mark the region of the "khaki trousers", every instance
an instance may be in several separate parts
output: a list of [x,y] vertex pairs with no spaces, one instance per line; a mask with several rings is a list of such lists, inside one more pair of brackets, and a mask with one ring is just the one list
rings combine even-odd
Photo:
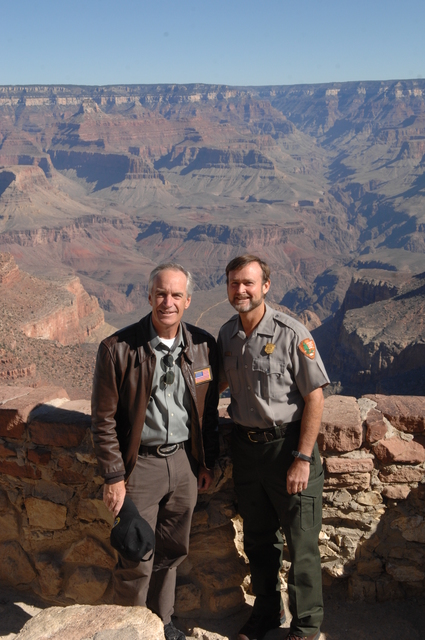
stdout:
[[174,455],[164,458],[148,455],[139,456],[135,467],[127,483],[127,492],[143,517],[147,520],[155,532],[156,544],[154,557],[149,561],[137,563],[126,560],[120,556],[114,574],[115,604],[147,606],[163,620],[164,624],[170,622],[174,609],[176,577],[176,567],[187,557],[192,516],[197,499],[197,464],[184,449],[180,449]]

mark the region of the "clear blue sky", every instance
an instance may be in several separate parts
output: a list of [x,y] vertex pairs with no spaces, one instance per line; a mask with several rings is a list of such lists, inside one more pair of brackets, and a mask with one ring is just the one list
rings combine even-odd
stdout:
[[297,84],[357,80],[382,80],[425,77],[425,0],[120,0],[0,0],[0,84],[80,84],[99,85],[112,84],[191,83],[195,82],[237,85]]

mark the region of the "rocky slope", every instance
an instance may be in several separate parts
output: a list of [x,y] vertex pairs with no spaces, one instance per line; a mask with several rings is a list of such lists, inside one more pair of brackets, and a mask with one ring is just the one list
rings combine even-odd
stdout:
[[[95,298],[87,294],[77,277],[72,277],[60,282],[42,280],[19,270],[11,254],[3,253],[0,257],[0,297],[2,301],[0,308],[0,380],[12,383],[19,379],[27,379],[29,384],[36,386],[43,380],[71,383],[73,397],[88,394],[87,387],[92,375],[95,347],[101,338],[112,332],[113,328],[104,322],[104,315]],[[86,348],[79,347],[84,343],[88,343]]]
[[323,325],[314,332],[328,369],[333,380],[339,380],[346,388],[351,388],[355,394],[375,390],[384,393],[399,393],[423,395],[425,388],[425,328],[424,324],[425,310],[425,272],[412,277],[405,273],[371,270],[358,274],[352,281],[348,289],[342,306],[332,321]]

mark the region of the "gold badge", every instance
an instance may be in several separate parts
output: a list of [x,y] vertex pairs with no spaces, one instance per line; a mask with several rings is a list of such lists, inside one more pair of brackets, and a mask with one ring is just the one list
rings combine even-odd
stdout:
[[309,338],[307,338],[302,341],[298,347],[302,353],[310,359],[313,360],[315,357],[316,353],[316,349],[315,344],[313,339]]
[[266,354],[269,355],[273,353],[275,349],[276,345],[272,343],[268,342],[265,346],[264,349]]

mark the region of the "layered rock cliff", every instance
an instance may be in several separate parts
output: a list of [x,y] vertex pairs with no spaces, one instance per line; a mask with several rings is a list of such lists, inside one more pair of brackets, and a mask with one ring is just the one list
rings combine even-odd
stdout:
[[37,385],[42,379],[49,380],[53,378],[74,380],[76,388],[86,389],[93,367],[94,351],[80,349],[79,345],[89,342],[97,342],[107,334],[112,332],[113,328],[104,322],[104,315],[95,298],[87,294],[77,277],[72,277],[59,282],[42,280],[19,270],[11,254],[0,254],[0,295],[2,302],[0,310],[0,327],[1,331],[0,352],[0,379],[11,382],[19,378],[31,378],[30,383]]
[[355,394],[375,389],[390,392],[423,394],[425,387],[425,329],[424,325],[425,309],[425,273],[412,277],[406,274],[393,272],[372,271],[358,276],[352,280],[341,308],[332,321],[319,328],[315,334],[322,353],[333,380],[339,381]]
[[82,286],[78,278],[72,278],[69,282],[62,284],[63,289],[71,294],[71,298],[63,302],[63,306],[61,305],[49,310],[45,304],[34,319],[23,324],[21,328],[25,335],[31,338],[39,338],[59,341],[62,345],[81,343],[86,341],[92,334],[104,324],[104,315],[98,304],[97,299],[88,295]]

